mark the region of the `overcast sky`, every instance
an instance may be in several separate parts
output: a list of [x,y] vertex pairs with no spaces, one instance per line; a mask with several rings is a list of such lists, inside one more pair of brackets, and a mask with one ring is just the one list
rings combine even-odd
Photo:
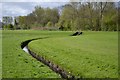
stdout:
[[[71,0],[1,0],[2,2],[0,4],[0,21],[2,18],[2,16],[13,16],[14,17],[15,16],[26,15],[33,11],[35,6],[38,5],[39,5],[46,8],[47,7],[48,7],[52,8],[61,6],[69,2]],[[72,0],[75,1],[88,1],[86,0]],[[115,0],[117,1],[119,0]]]
[[20,16],[21,14],[21,16],[26,15],[32,12],[33,11],[35,6],[40,5],[40,6],[45,8],[49,7],[50,8],[59,7],[67,3],[68,2],[3,2],[5,3],[0,3],[0,7],[1,5],[0,10],[0,21],[2,18],[2,16],[14,16],[12,17],[16,16]]
[[[5,2],[67,2],[71,0],[0,0],[0,1]],[[72,0],[70,1],[77,2],[86,2],[84,1],[91,2],[89,1],[93,2],[97,2],[95,1],[100,2],[114,2],[118,1],[116,2],[120,1],[120,0]]]
[[[5,2],[68,2],[70,0],[0,0],[0,1]],[[75,1],[83,1],[81,0],[72,0]]]

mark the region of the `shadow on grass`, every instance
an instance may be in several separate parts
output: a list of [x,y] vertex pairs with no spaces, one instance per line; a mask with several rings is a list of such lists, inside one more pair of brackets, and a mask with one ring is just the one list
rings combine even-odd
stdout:
[[34,40],[43,39],[50,38],[48,37],[44,37],[42,38],[38,38],[27,40],[21,43],[21,48],[23,49],[26,45],[27,47],[28,43]]

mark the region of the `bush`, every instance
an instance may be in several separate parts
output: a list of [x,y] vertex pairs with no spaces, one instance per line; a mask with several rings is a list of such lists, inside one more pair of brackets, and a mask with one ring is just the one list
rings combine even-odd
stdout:
[[15,27],[11,24],[8,24],[8,29],[13,30],[14,28]]
[[4,25],[3,28],[6,29],[10,30],[14,30],[14,26],[11,24],[7,24],[9,25]]
[[53,25],[53,23],[52,22],[48,22],[46,26],[48,27],[52,27]]
[[117,26],[115,25],[111,25],[110,27],[109,25],[108,31],[117,31]]
[[5,31],[7,29],[7,25],[4,25],[3,28]]

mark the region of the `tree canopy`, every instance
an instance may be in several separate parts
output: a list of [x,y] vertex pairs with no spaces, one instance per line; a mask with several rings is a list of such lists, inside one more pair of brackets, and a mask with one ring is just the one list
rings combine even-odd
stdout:
[[[18,22],[17,24],[14,20],[16,26],[17,25],[20,26],[20,29],[31,29],[38,28],[53,27],[61,28],[62,26],[62,30],[84,30],[101,31],[114,31],[118,30],[118,20],[119,22],[118,9],[120,7],[116,7],[114,2],[72,2],[72,0],[69,3],[62,6],[62,11],[61,11],[57,8],[44,8],[40,6],[36,6],[34,10],[29,14],[26,16],[18,16]],[[7,22],[9,21],[5,20],[8,18],[4,18],[4,22],[8,23]]]

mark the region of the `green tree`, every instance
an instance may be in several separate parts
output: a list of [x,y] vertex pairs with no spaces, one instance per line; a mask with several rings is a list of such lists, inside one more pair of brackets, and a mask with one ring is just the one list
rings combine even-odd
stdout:
[[74,14],[74,10],[70,4],[68,4],[64,6],[62,13],[60,17],[59,23],[61,26],[59,27],[63,26],[65,30],[69,29],[73,29],[70,27],[74,27],[72,25],[75,18],[76,18]]
[[45,14],[45,10],[41,7],[40,6],[36,6],[34,12],[33,10],[33,15],[34,15],[37,23],[41,23],[42,27],[43,26],[45,25],[43,21],[44,21]]

